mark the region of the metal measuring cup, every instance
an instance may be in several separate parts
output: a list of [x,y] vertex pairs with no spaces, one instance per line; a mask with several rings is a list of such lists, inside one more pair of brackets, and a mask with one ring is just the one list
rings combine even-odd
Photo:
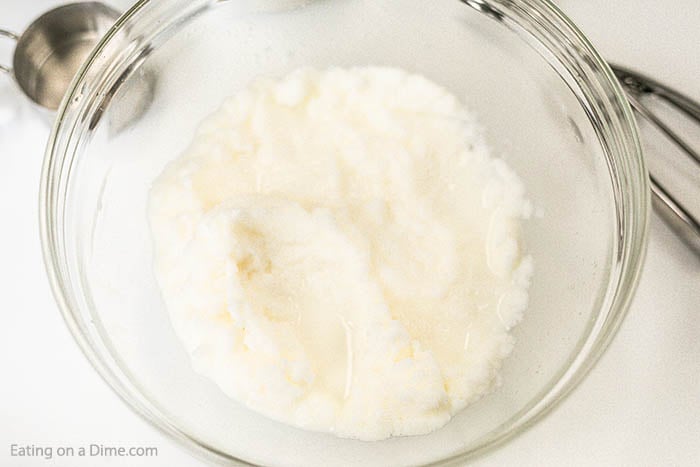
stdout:
[[38,18],[20,35],[0,28],[0,36],[16,41],[11,66],[0,64],[0,71],[10,74],[24,94],[35,104],[52,112],[57,110],[73,78],[96,44],[120,16],[119,12],[106,5],[96,2],[83,2],[63,5],[46,12]]
[[[120,16],[120,12],[102,3],[96,2],[80,2],[60,6],[41,15],[20,35],[0,28],[0,36],[16,41],[11,67],[0,64],[0,71],[12,76],[20,89],[35,105],[46,120],[52,120],[74,77],[95,46]],[[146,68],[140,70],[142,78],[131,84],[137,88],[126,95],[124,99],[112,99],[119,93],[119,88],[112,89],[108,100],[111,110],[108,121],[108,131],[112,134],[119,133],[144,114],[152,101],[155,87],[155,76]],[[94,124],[102,117],[106,109],[102,109]],[[134,71],[133,67],[125,71],[125,76]]]

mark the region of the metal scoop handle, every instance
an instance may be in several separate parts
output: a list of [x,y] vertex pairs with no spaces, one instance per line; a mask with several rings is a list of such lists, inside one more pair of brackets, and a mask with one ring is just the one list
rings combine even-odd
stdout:
[[[2,29],[0,29],[0,36],[8,38],[16,42],[19,38],[20,37],[16,34],[10,31]],[[12,73],[12,68],[8,65],[6,65],[0,64],[0,71],[10,74]]]
[[[700,154],[682,137],[646,105],[639,98],[644,95],[654,95],[665,101],[671,108],[681,112],[700,127],[700,104],[679,92],[648,77],[620,66],[610,65],[627,92],[628,99],[635,113],[656,127],[674,144],[679,148],[700,168]],[[696,254],[700,256],[700,221],[691,214],[651,173],[650,176],[651,190],[653,197],[653,206],[659,214],[677,234]]]

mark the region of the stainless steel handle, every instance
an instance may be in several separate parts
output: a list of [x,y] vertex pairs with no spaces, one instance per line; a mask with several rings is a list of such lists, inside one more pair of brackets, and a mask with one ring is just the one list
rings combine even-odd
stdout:
[[[643,103],[640,97],[646,94],[657,96],[669,104],[671,108],[682,113],[697,124],[700,130],[700,104],[679,92],[652,79],[641,74],[619,66],[611,65],[614,72],[627,92],[628,99],[635,113],[653,125],[675,145],[679,148],[700,168],[700,154],[682,137]],[[650,182],[654,208],[667,223],[677,234],[696,254],[700,255],[700,221],[691,214],[683,203],[678,200],[650,173]],[[699,200],[685,200],[690,203]]]
[[653,205],[657,212],[664,220],[676,233],[696,254],[700,255],[700,225],[694,217],[688,213],[682,205],[652,176],[650,176],[651,187],[651,191],[653,195]]
[[687,115],[700,123],[700,105],[688,97],[679,92],[648,77],[618,65],[611,65],[614,72],[623,85],[634,94],[653,94],[662,98],[682,111]]
[[[10,31],[2,29],[0,29],[0,36],[8,38],[15,41],[15,42],[19,39],[18,35]],[[9,66],[5,66],[7,65],[0,64],[0,71],[10,74],[12,73],[12,68]]]

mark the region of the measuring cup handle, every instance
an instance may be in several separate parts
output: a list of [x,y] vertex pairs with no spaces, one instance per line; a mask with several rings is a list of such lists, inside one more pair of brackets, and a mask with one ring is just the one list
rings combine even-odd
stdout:
[[[19,39],[18,35],[10,31],[2,29],[0,29],[0,36],[8,38],[15,41],[15,42]],[[7,65],[0,64],[0,71],[10,74],[12,72],[12,68],[9,66],[5,66]]]

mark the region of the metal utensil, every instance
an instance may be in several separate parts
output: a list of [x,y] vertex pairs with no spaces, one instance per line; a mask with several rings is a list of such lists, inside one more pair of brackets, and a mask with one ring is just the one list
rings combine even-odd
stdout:
[[[663,119],[649,107],[644,104],[643,99],[645,95],[658,97],[667,103],[669,108],[681,113],[697,125],[700,135],[700,104],[679,92],[648,77],[620,66],[610,65],[626,91],[629,102],[637,115],[656,127],[670,141],[691,159],[695,165],[700,166],[700,154]],[[700,203],[700,199],[680,201],[674,197],[668,189],[662,185],[654,175],[650,174],[651,189],[654,207],[659,214],[679,236],[696,254],[700,255],[700,221],[691,214],[687,208],[690,202]]]
[[53,112],[57,109],[73,78],[96,44],[119,17],[119,12],[101,3],[95,2],[82,2],[60,6],[45,13],[38,18],[20,35],[0,28],[0,36],[16,41],[11,67],[6,65],[0,65],[0,71],[11,74],[23,92],[36,104]]

